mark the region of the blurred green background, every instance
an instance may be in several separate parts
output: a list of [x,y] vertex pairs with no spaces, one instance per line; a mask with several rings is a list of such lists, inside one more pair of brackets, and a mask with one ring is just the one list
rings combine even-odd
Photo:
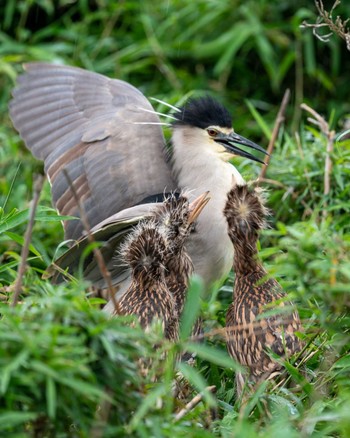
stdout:
[[[332,35],[328,44],[318,41],[312,34],[312,30],[299,28],[303,21],[315,22],[317,15],[312,1],[240,0],[152,1],[134,1],[6,0],[0,7],[1,26],[0,55],[1,88],[5,91],[0,106],[4,112],[9,90],[14,82],[20,63],[30,60],[43,60],[80,66],[113,77],[121,78],[138,86],[148,96],[155,96],[174,101],[196,90],[211,91],[221,97],[232,110],[237,129],[249,129],[245,99],[249,99],[268,117],[274,111],[286,86],[291,88],[295,110],[303,100],[312,101],[312,105],[323,113],[336,112],[337,119],[349,111],[349,91],[348,84],[349,58],[345,42]],[[334,14],[349,17],[350,4],[344,0]],[[320,29],[323,34],[329,33],[328,29]],[[299,114],[289,114],[298,118]]]

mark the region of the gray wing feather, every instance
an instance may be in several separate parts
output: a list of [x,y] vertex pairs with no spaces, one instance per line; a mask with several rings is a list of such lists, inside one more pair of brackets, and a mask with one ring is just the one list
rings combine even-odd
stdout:
[[[124,239],[137,223],[143,219],[152,217],[160,204],[158,203],[150,203],[135,206],[119,212],[99,223],[91,230],[94,240],[100,243],[100,249],[107,267],[116,285],[129,274],[129,270],[125,264],[121,265],[118,261],[119,248]],[[89,244],[89,238],[86,236],[81,238],[75,243],[50,266],[45,274],[46,278],[52,278],[53,281],[58,283],[64,280],[65,276],[61,272],[56,269],[56,265],[67,272],[72,275],[76,274],[79,267],[82,255],[85,251]],[[85,279],[90,280],[97,287],[106,288],[107,286],[98,266],[96,263],[92,251],[90,254],[83,262],[81,266],[83,273]]]
[[[13,123],[28,147],[36,157],[44,161],[46,172],[52,186],[53,201],[61,214],[79,217],[79,213],[71,188],[62,170],[66,169],[71,179],[92,227],[117,212],[134,205],[151,195],[175,188],[170,169],[166,160],[163,134],[161,128],[156,125],[136,124],[140,122],[159,122],[159,117],[141,109],[152,110],[152,106],[139,90],[127,83],[119,80],[113,80],[99,74],[72,67],[39,63],[25,65],[26,72],[18,78],[17,88],[13,92],[13,99],[10,104],[10,113]],[[82,235],[83,229],[81,221],[66,221],[65,226],[66,237],[76,239]]]

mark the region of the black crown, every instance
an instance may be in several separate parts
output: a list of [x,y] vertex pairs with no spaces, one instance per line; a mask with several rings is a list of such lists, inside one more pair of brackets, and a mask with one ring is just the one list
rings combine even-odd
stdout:
[[178,119],[172,123],[175,125],[189,125],[204,129],[210,126],[216,126],[232,128],[231,115],[224,106],[210,96],[189,99],[183,107],[174,116]]

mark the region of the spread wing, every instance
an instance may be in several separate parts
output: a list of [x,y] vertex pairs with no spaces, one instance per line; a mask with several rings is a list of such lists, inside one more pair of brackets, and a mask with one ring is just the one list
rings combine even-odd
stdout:
[[[32,63],[25,66],[26,72],[20,76],[10,104],[10,114],[15,127],[34,156],[44,161],[46,173],[52,186],[53,201],[60,214],[79,217],[79,212],[74,198],[72,189],[63,170],[66,169],[86,214],[91,227],[124,209],[130,207],[155,194],[162,193],[164,189],[173,190],[175,186],[166,159],[163,134],[160,126],[146,123],[159,123],[159,118],[150,112],[153,108],[141,92],[126,82],[110,79],[102,75],[72,67],[39,63]],[[76,239],[82,236],[83,228],[80,220],[65,221],[65,232],[66,238]]]
[[[121,244],[133,228],[139,221],[153,216],[155,209],[161,204],[157,203],[143,204],[126,209],[112,216],[106,221],[100,223],[91,230],[94,241],[99,242],[99,247],[107,268],[111,275],[113,284],[117,285],[122,281],[129,276],[129,269],[126,264],[121,262],[119,255],[119,249]],[[45,278],[51,278],[53,282],[57,283],[61,282],[70,275],[75,275],[80,268],[85,279],[90,280],[95,287],[103,289],[107,287],[103,276],[91,250],[87,252],[89,244],[89,238],[85,235],[76,242],[49,267],[44,275]],[[81,257],[85,254],[85,258]]]

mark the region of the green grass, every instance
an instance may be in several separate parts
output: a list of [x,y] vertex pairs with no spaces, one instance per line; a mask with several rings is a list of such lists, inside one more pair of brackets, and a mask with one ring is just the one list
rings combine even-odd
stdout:
[[[312,2],[260,1],[199,1],[190,3],[183,0],[165,2],[51,1],[9,0],[0,6],[0,300],[0,436],[90,437],[102,430],[101,436],[178,437],[279,437],[350,437],[350,321],[349,317],[350,249],[350,141],[343,137],[336,142],[332,156],[331,191],[324,196],[324,171],[327,141],[298,106],[304,100],[324,117],[339,136],[350,113],[348,75],[350,58],[343,42],[334,35],[328,45],[316,40],[310,32],[298,27],[305,18],[312,23],[316,19]],[[291,361],[285,365],[291,383],[277,389],[265,385],[242,406],[236,398],[234,388],[235,364],[227,355],[223,337],[217,332],[224,324],[226,310],[231,300],[233,273],[220,289],[199,302],[200,283],[194,282],[189,309],[198,308],[205,321],[206,340],[199,347],[188,340],[189,327],[195,316],[189,312],[183,324],[181,341],[177,344],[164,343],[156,326],[147,336],[137,326],[131,330],[128,320],[107,318],[100,310],[101,301],[86,298],[85,285],[75,281],[57,287],[41,279],[41,274],[54,258],[60,244],[64,240],[60,219],[52,208],[49,184],[44,186],[36,219],[20,305],[10,308],[6,302],[13,292],[32,193],[33,174],[42,171],[42,165],[29,154],[9,121],[7,106],[21,62],[44,60],[76,65],[132,82],[146,94],[177,105],[186,96],[208,92],[221,99],[233,113],[233,121],[236,131],[262,144],[267,144],[284,90],[289,87],[293,96],[267,172],[268,205],[272,212],[269,228],[260,239],[260,254],[271,275],[277,278],[297,305],[305,327],[306,358],[300,367]],[[217,387],[216,395],[205,393],[202,401],[179,421],[174,416],[185,403],[171,397],[173,377],[180,370],[189,385],[187,401],[211,384]],[[235,163],[247,181],[259,175],[260,165],[238,158]],[[183,350],[197,351],[197,363],[192,369],[173,360]],[[151,359],[151,371],[147,378],[137,373],[140,357]],[[336,11],[345,18],[350,16],[349,3],[344,2]]]

